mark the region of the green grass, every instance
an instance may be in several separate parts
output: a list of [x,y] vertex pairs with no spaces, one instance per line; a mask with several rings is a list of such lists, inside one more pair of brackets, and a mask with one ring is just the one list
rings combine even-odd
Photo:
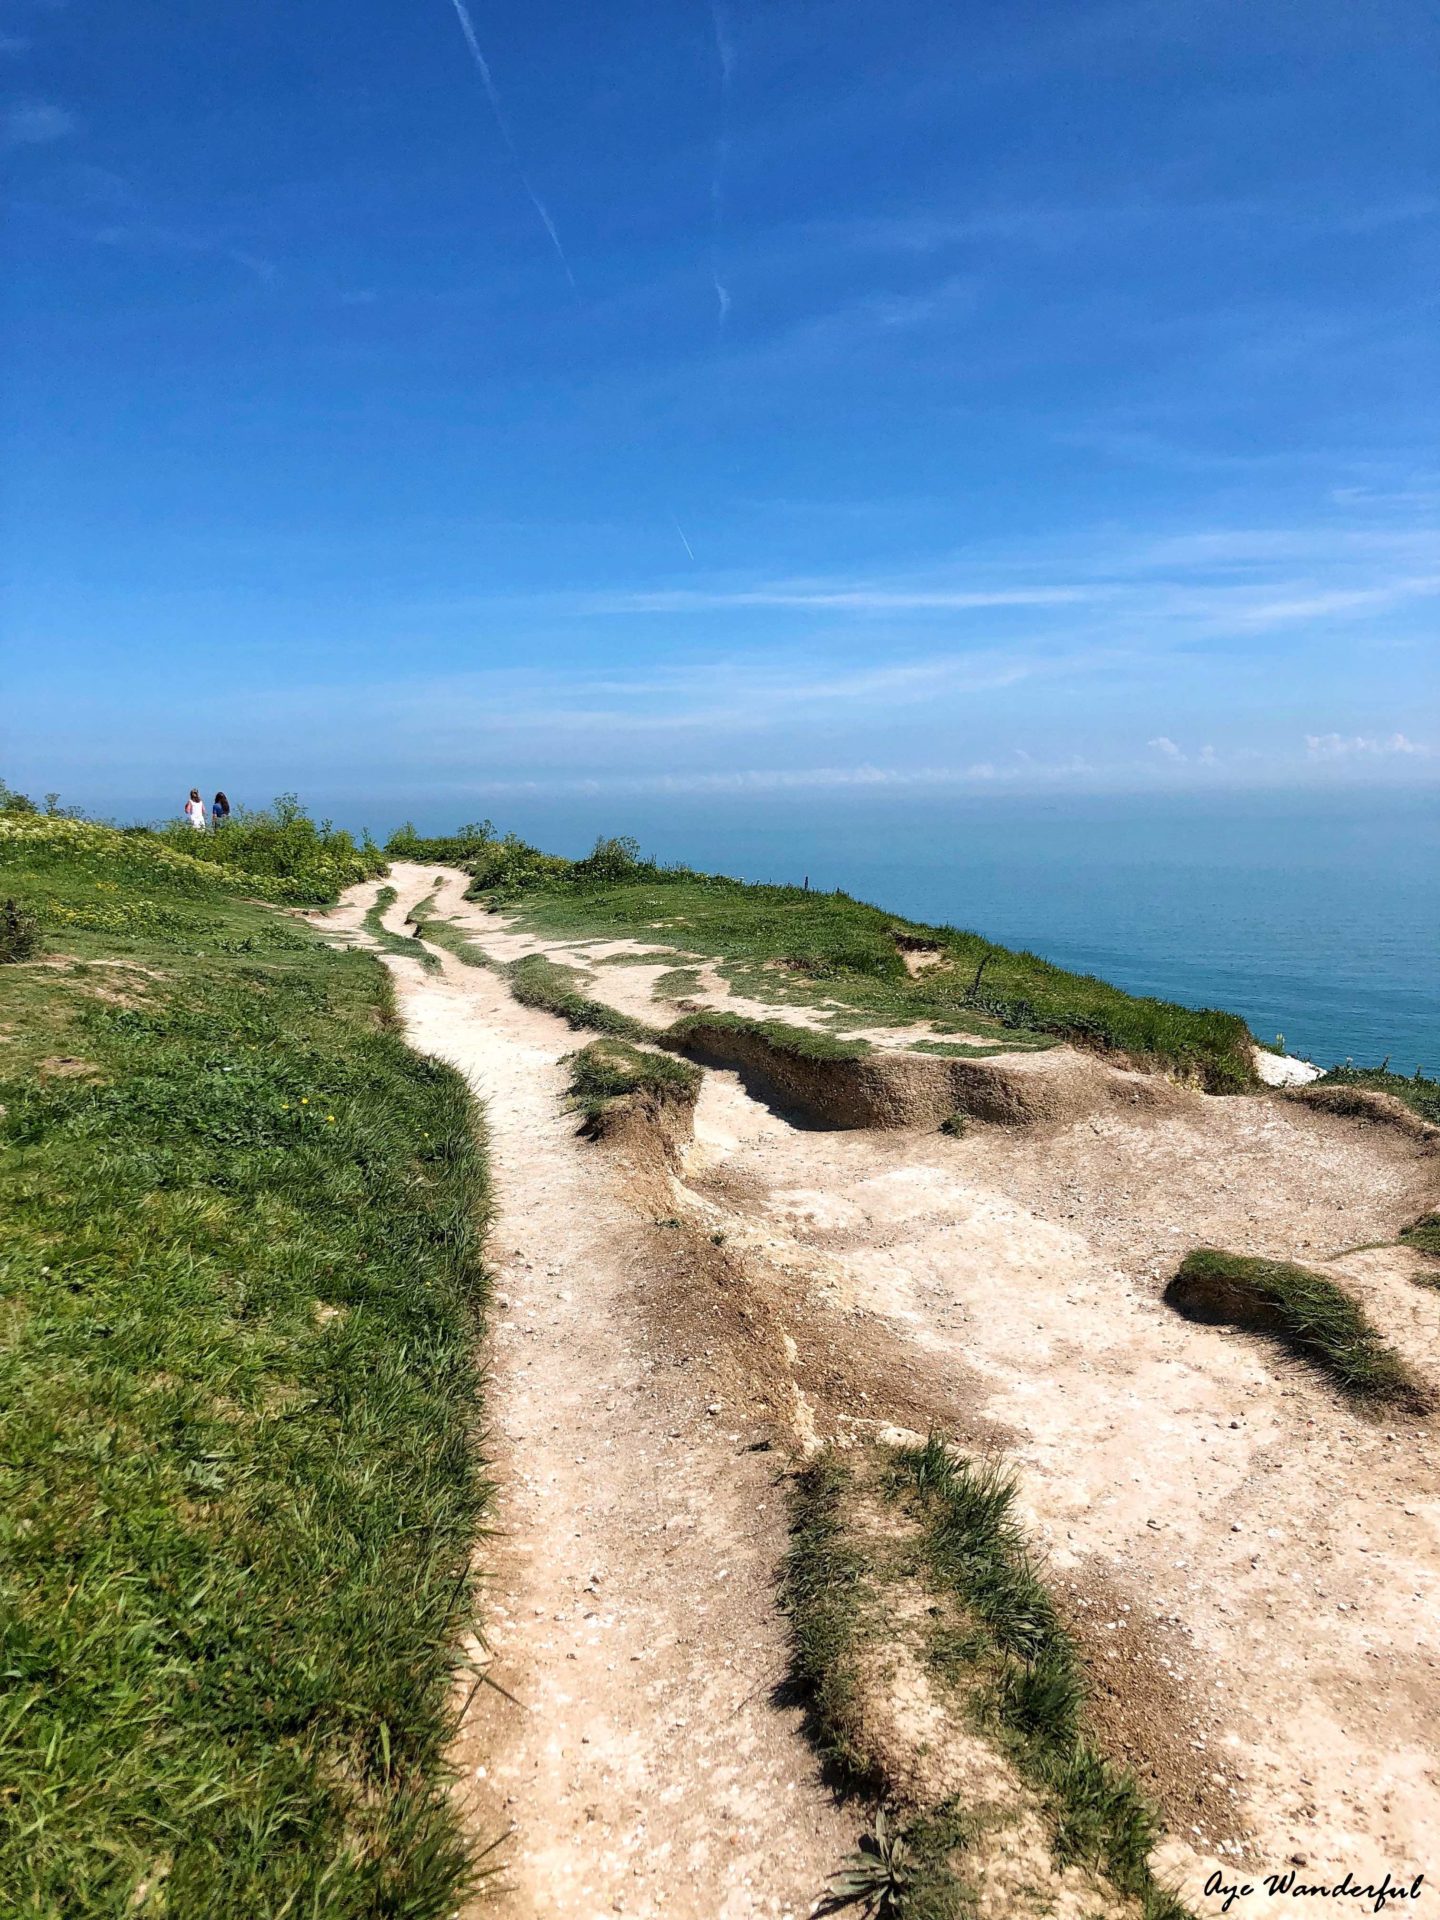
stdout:
[[[1031,954],[1000,948],[975,933],[905,922],[843,894],[759,885],[611,858],[597,867],[536,856],[528,867],[517,853],[508,867],[476,863],[474,895],[521,912],[535,931],[576,938],[670,936],[688,952],[715,955],[730,984],[758,998],[827,1007],[887,1024],[943,1021],[984,1038],[1009,1032],[1038,1033],[1127,1054],[1191,1076],[1213,1091],[1239,1091],[1255,1086],[1249,1031],[1237,1016],[1130,996],[1091,976],[1076,976]],[[912,978],[903,964],[901,939],[938,946],[946,964]]]
[[1399,1354],[1381,1338],[1357,1301],[1332,1279],[1297,1265],[1204,1248],[1187,1254],[1165,1294],[1167,1301],[1192,1317],[1214,1318],[1271,1332],[1291,1350],[1318,1366],[1353,1400],[1374,1405],[1399,1405],[1415,1411],[1427,1411],[1432,1397]]
[[1424,1216],[1402,1231],[1400,1238],[1405,1245],[1420,1252],[1440,1256],[1440,1213],[1433,1212]]
[[0,1667],[0,1911],[17,1916],[434,1919],[452,1912],[469,1873],[440,1758],[451,1719],[455,1649],[471,1615],[469,1561],[488,1495],[474,1444],[486,1174],[473,1111],[459,1076],[405,1048],[395,1029],[385,969],[235,895],[219,868],[152,840],[73,822],[37,822],[19,834],[0,816],[0,887],[34,907],[47,928],[46,964],[7,966],[0,980]]
[[1425,1120],[1440,1127],[1440,1081],[1422,1075],[1418,1069],[1412,1077],[1393,1074],[1386,1068],[1358,1068],[1348,1065],[1333,1068],[1309,1085],[1316,1088],[1347,1087],[1384,1093],[1398,1099]]
[[429,971],[438,971],[440,967],[439,957],[427,948],[422,940],[413,936],[396,934],[384,925],[383,916],[394,904],[398,896],[395,887],[385,886],[378,891],[375,901],[363,916],[363,926],[374,942],[385,951],[404,958],[416,960]]
[[649,1094],[658,1098],[693,1102],[701,1079],[698,1069],[669,1055],[644,1050],[623,1039],[607,1038],[593,1042],[570,1057],[571,1077],[569,1092],[572,1105],[593,1123],[605,1113],[613,1101],[638,1094]]
[[[899,1528],[858,1531],[846,1519],[862,1480],[859,1456],[827,1450],[793,1479],[791,1501],[792,1535],[782,1574],[782,1601],[790,1623],[793,1675],[810,1710],[813,1736],[850,1787],[886,1799],[896,1793],[886,1751],[874,1742],[864,1712],[864,1694],[886,1670],[886,1649],[915,1611],[915,1583],[925,1598],[925,1655],[937,1688],[958,1724],[991,1740],[1028,1782],[1048,1823],[1056,1865],[1082,1863],[1137,1902],[1147,1920],[1185,1920],[1185,1908],[1153,1876],[1149,1858],[1159,1837],[1154,1814],[1129,1775],[1106,1762],[1086,1737],[1084,1672],[1013,1515],[1014,1483],[998,1469],[957,1459],[937,1438],[866,1466],[865,1491],[905,1516]],[[973,1912],[966,1886],[966,1855],[984,1833],[989,1812],[952,1800],[935,1807],[917,1806],[902,1796],[891,1800],[890,1832],[867,1842],[849,1871],[878,1883],[880,1854],[898,1855],[901,1869],[888,1885],[886,1911],[899,1920],[961,1920]]]
[[432,898],[424,898],[412,908],[411,918],[420,929],[423,941],[442,947],[470,966],[503,972],[500,964],[476,944],[471,933],[453,922],[436,913]]
[[873,1050],[864,1039],[843,1039],[830,1032],[797,1026],[778,1021],[765,1021],[726,1012],[698,1012],[683,1016],[665,1031],[665,1044],[682,1048],[711,1034],[752,1035],[762,1040],[776,1052],[797,1060],[831,1062],[860,1060]]
[[512,994],[523,1004],[554,1013],[576,1029],[594,1031],[631,1040],[650,1041],[658,1037],[656,1029],[580,992],[583,976],[575,969],[552,961],[542,955],[528,955],[510,965],[508,973]]

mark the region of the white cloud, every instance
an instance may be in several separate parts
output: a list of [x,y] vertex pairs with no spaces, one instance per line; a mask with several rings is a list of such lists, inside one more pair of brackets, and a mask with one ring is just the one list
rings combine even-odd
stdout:
[[1149,748],[1156,751],[1169,760],[1177,762],[1185,760],[1186,756],[1182,749],[1170,738],[1162,735],[1148,741]]
[[1311,760],[1336,761],[1379,756],[1428,757],[1432,751],[1429,745],[1411,740],[1402,732],[1397,731],[1385,736],[1361,735],[1345,737],[1335,731],[1321,735],[1310,734],[1305,737],[1306,750]]
[[0,141],[9,146],[44,145],[61,139],[74,131],[76,123],[69,113],[55,104],[42,101],[19,102],[0,113]]

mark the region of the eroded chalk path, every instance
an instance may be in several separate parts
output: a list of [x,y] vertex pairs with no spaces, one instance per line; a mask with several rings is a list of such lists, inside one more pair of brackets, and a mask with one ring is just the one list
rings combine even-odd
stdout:
[[[823,1788],[796,1709],[776,1702],[787,1661],[773,1583],[786,1532],[776,1454],[749,1452],[728,1411],[649,1352],[643,1313],[645,1237],[610,1156],[581,1139],[562,1105],[576,1036],[551,1015],[519,1006],[500,976],[445,954],[439,974],[392,957],[401,1014],[411,1043],[460,1069],[485,1107],[496,1209],[490,1243],[495,1290],[486,1397],[497,1534],[482,1544],[488,1665],[467,1711],[455,1756],[480,1842],[501,1835],[502,1883],[483,1899],[486,1914],[577,1920],[618,1913],[713,1920],[806,1914],[855,1838],[855,1825]],[[395,932],[436,883],[437,868],[396,864],[389,878],[398,895],[384,922]],[[377,889],[357,888],[323,924],[356,934]],[[459,917],[465,876],[445,873],[438,900]]]

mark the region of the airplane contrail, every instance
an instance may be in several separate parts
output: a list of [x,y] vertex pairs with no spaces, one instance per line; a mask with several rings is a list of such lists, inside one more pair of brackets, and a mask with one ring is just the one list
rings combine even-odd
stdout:
[[695,556],[690,542],[673,510],[671,516],[677,533],[685,550],[691,561],[695,562]]
[[480,76],[497,125],[523,188],[545,230],[572,290],[576,290],[577,284],[552,217],[530,181],[525,165],[509,125],[491,70],[479,43],[470,14],[463,0],[452,0],[452,4],[468,47]]
[[728,110],[730,85],[735,63],[735,54],[725,15],[719,0],[710,0],[711,21],[720,76],[719,119],[711,178],[711,257],[712,279],[717,301],[717,331],[723,334],[732,304],[730,292],[721,276],[719,262],[720,234],[724,205],[726,167],[729,155]]

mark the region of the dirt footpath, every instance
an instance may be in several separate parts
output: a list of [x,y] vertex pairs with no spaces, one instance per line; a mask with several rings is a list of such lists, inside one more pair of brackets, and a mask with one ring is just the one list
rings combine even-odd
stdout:
[[[646,1284],[636,1209],[618,1190],[613,1161],[580,1137],[562,1105],[568,1077],[560,1060],[580,1042],[560,1020],[515,1003],[501,977],[444,955],[441,976],[395,961],[398,1000],[411,1043],[462,1070],[486,1109],[497,1212],[490,1243],[496,1293],[487,1387],[497,1537],[484,1542],[489,1684],[476,1690],[457,1750],[480,1839],[502,1835],[503,1885],[480,1904],[486,1914],[584,1920],[621,1914],[703,1920],[805,1915],[858,1836],[858,1815],[840,1810],[822,1785],[796,1709],[774,1703],[787,1661],[773,1584],[786,1533],[776,1453],[747,1452],[723,1405],[700,1398],[650,1351],[637,1297]],[[403,932],[405,912],[431,889],[436,869],[396,865],[387,927]],[[356,928],[374,887],[337,916]]]
[[[1440,1157],[1393,1130],[1309,1111],[1278,1095],[1219,1100],[1156,1083],[1163,1099],[1108,1099],[1077,1119],[1038,1127],[974,1125],[965,1136],[798,1127],[722,1071],[706,1071],[690,1141],[639,1177],[623,1152],[576,1138],[561,1061],[584,1037],[512,1000],[502,974],[446,956],[441,976],[393,961],[412,1042],[460,1066],[488,1109],[498,1203],[490,1398],[502,1539],[484,1544],[493,1681],[476,1694],[460,1748],[482,1838],[513,1826],[502,1915],[672,1914],[710,1920],[806,1912],[854,1841],[862,1815],[835,1806],[820,1785],[794,1711],[773,1700],[786,1660],[772,1582],[785,1535],[777,1471],[799,1439],[935,1425],[1018,1468],[1024,1508],[1089,1669],[1104,1742],[1160,1801],[1168,1834],[1160,1859],[1199,1914],[1221,1911],[1203,1883],[1292,1871],[1315,1882],[1440,1874],[1440,1473],[1434,1420],[1362,1419],[1322,1379],[1255,1338],[1180,1320],[1159,1298],[1180,1254],[1203,1242],[1319,1265],[1356,1293],[1381,1329],[1423,1373],[1440,1378],[1440,1289],[1414,1284],[1423,1257],[1393,1246],[1396,1231],[1440,1196]],[[585,991],[662,1022],[650,995],[664,967],[624,964],[625,943],[543,942],[463,901],[464,876],[397,865],[391,927],[424,895],[497,962],[542,949],[570,963],[607,959]],[[1230,1909],[1252,1920],[1293,1910],[1258,1890]],[[373,888],[357,889],[328,924],[357,929]]]

